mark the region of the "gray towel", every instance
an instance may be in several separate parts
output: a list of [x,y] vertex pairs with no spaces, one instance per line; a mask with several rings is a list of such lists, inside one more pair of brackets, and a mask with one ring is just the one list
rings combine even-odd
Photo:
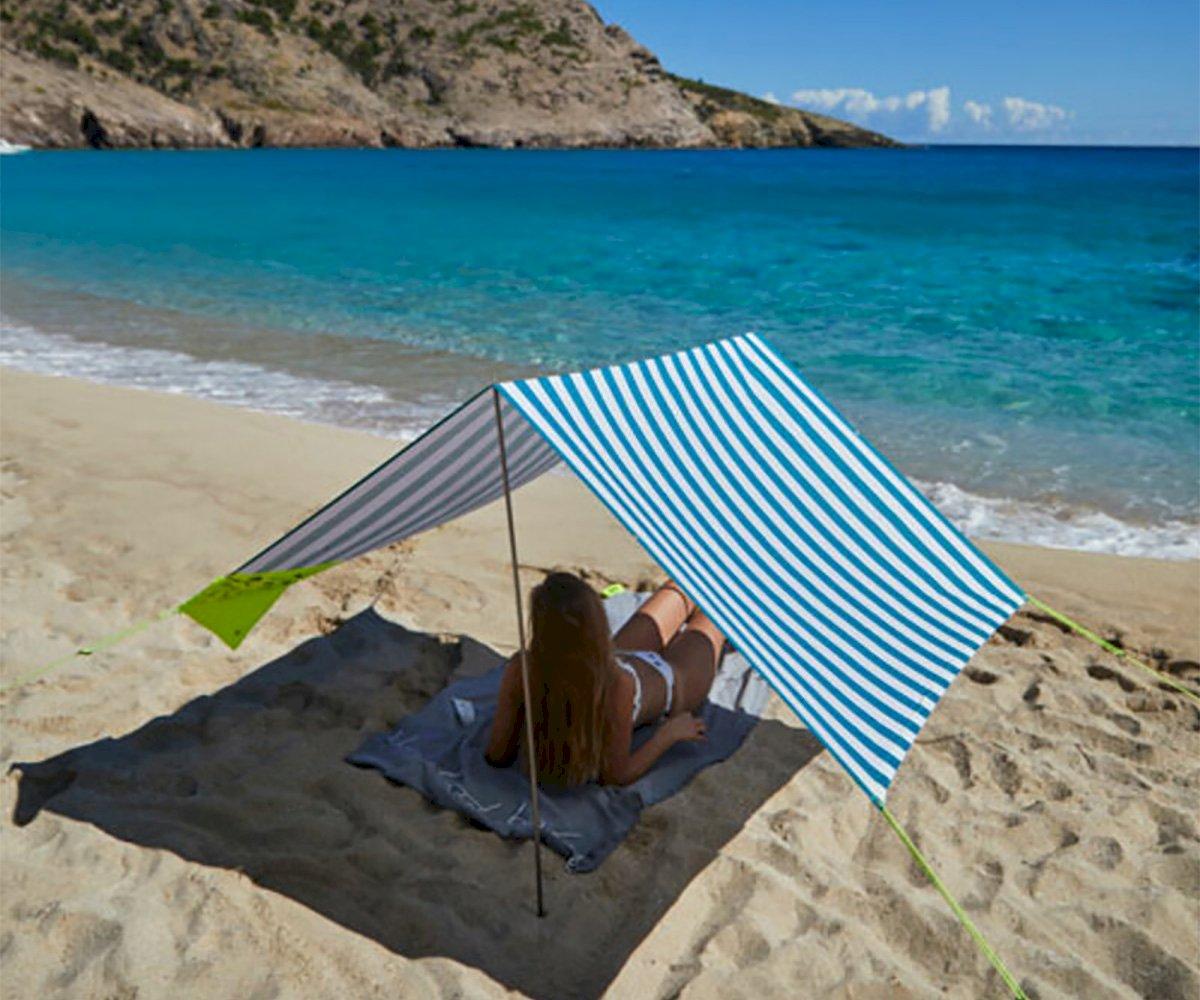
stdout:
[[[390,779],[413,787],[434,803],[455,810],[506,838],[529,838],[532,834],[527,776],[516,766],[495,769],[483,757],[492,722],[503,665],[477,677],[455,682],[434,697],[424,709],[403,720],[392,733],[370,735],[347,760],[354,765],[377,768]],[[579,873],[595,870],[634,827],[642,809],[679,791],[697,772],[734,754],[754,726],[768,701],[769,688],[736,652],[724,657],[711,693],[700,713],[708,729],[704,742],[676,744],[639,780],[625,787],[590,785],[563,791],[543,789],[539,795],[543,842],[566,858],[568,870]],[[623,593],[604,602],[613,631],[645,600],[645,595]],[[634,732],[634,747],[649,738],[655,727],[647,725]]]

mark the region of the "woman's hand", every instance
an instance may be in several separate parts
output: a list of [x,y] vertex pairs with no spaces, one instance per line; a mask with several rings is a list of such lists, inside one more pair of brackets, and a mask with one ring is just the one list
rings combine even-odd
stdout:
[[632,681],[627,699],[619,709],[610,708],[611,715],[609,729],[610,750],[601,771],[601,781],[607,784],[629,785],[643,776],[670,747],[679,742],[699,742],[706,738],[706,725],[702,720],[688,713],[668,718],[659,725],[650,736],[636,751],[630,752],[632,695]]
[[703,720],[689,713],[685,713],[669,718],[663,725],[663,730],[672,743],[679,742],[698,742],[704,740],[706,733],[706,726]]

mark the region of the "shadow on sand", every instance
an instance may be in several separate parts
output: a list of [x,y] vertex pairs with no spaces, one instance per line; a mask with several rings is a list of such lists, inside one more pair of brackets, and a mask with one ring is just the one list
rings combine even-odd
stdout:
[[38,763],[22,764],[14,823],[29,824],[44,810],[90,823],[122,841],[172,852],[196,863],[233,869],[406,957],[443,956],[480,969],[506,986],[535,997],[598,997],[688,884],[771,795],[820,751],[809,733],[763,720],[734,758],[703,773],[671,800],[648,809],[625,843],[592,875],[569,875],[556,855],[546,853],[548,920],[537,920],[532,905],[532,848],[474,828],[453,813],[432,807],[414,792],[342,761],[366,734],[392,727],[458,674],[478,673],[499,661],[497,654],[472,640],[411,632],[367,609],[327,636],[314,638],[211,696],[200,697],[120,738],[99,740]]

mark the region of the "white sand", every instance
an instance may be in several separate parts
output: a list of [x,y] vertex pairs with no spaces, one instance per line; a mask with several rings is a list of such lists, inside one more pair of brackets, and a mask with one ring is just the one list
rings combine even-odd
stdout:
[[[478,641],[509,650],[515,639],[502,511],[493,508],[295,587],[236,654],[184,619],[171,619],[110,652],[74,661],[41,682],[1,695],[0,764],[49,762],[4,780],[0,840],[0,991],[6,997],[536,996],[723,997],[1003,995],[1000,982],[861,792],[778,703],[733,760],[704,773],[680,795],[647,811],[632,837],[592,876],[571,876],[548,854],[548,921],[531,916],[532,848],[503,842],[340,760],[362,737],[422,705],[454,673],[480,661]],[[889,802],[1019,978],[1039,997],[1196,997],[1200,991],[1200,713],[1128,666],[1024,611],[980,653],[938,707],[894,785]],[[394,450],[387,440],[172,397],[2,372],[3,678],[11,679],[77,645],[180,600],[243,560]],[[987,548],[1029,590],[1197,683],[1198,566],[994,545]],[[658,576],[651,561],[571,478],[547,477],[517,494],[525,582],[558,565],[633,584]]]

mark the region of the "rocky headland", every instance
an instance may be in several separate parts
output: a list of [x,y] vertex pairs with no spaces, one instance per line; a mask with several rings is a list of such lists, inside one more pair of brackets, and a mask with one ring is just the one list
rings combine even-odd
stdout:
[[136,0],[6,0],[0,4],[0,138],[39,148],[317,146],[657,147],[892,146],[896,142],[855,125],[667,73],[655,55],[579,0]]

